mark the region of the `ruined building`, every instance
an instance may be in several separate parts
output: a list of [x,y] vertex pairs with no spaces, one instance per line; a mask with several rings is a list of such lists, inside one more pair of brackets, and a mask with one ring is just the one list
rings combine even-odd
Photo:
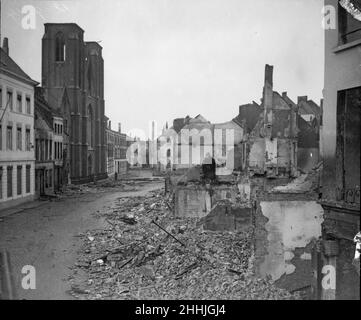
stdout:
[[[248,112],[242,112],[243,106],[240,107],[240,113],[236,120],[243,123],[249,130],[247,137],[244,139],[242,148],[245,156],[243,159],[243,168],[248,170],[250,173],[261,174],[266,174],[269,178],[282,174],[290,176],[296,174],[297,164],[297,111],[295,107],[286,101],[283,97],[273,90],[273,66],[266,65],[265,70],[265,79],[261,106],[254,103],[256,111],[252,111],[248,117]],[[249,109],[249,104],[244,107]],[[258,118],[256,112],[259,112]]]
[[106,178],[106,150],[104,112],[104,62],[102,56],[102,47],[96,42],[84,42],[84,31],[75,23],[46,23],[42,43],[42,85],[44,89],[46,99],[51,107],[60,111],[64,117],[64,132],[69,135],[70,178],[72,183],[83,183],[95,179]]
[[[311,100],[299,100],[300,103],[296,104],[288,97],[287,92],[280,94],[273,90],[273,66],[266,65],[265,70],[265,79],[261,104],[253,103],[239,106],[239,115],[233,121],[241,125],[244,129],[244,136],[240,148],[241,169],[251,174],[264,175],[271,178],[283,176],[286,177],[293,177],[297,176],[299,168],[304,171],[308,171],[319,162],[319,136],[321,113],[321,109]],[[299,112],[307,107],[306,112],[311,112],[311,115],[304,116]],[[303,117],[313,120],[306,121]]]

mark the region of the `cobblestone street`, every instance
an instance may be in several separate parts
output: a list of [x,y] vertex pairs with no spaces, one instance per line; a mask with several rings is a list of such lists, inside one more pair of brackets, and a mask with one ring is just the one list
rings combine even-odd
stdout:
[[[68,294],[69,284],[66,280],[71,272],[70,268],[75,265],[80,244],[79,235],[88,230],[100,229],[104,227],[104,219],[93,216],[97,211],[109,206],[118,198],[124,196],[140,196],[145,194],[149,191],[163,187],[163,182],[150,182],[146,183],[135,183],[135,187],[127,189],[119,188],[93,188],[92,192],[83,193],[76,191],[54,201],[35,202],[29,209],[12,209],[7,217],[2,213],[0,219],[0,248],[9,250],[13,269],[16,289],[19,299],[74,299]],[[21,286],[22,275],[21,270],[24,265],[33,265],[36,270],[36,290],[24,290]]]

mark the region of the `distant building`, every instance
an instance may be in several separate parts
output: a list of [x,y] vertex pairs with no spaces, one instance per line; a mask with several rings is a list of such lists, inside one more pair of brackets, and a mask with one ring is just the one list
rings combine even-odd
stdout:
[[72,183],[84,183],[106,177],[106,157],[107,149],[105,136],[104,109],[104,63],[102,55],[102,47],[96,42],[84,42],[84,30],[74,23],[46,23],[42,43],[42,85],[45,91],[45,97],[51,107],[60,111],[64,118],[64,129],[68,134],[69,141],[70,177]]
[[110,122],[106,116],[105,120],[107,123],[106,134],[107,152],[107,156],[106,160],[107,166],[107,172],[108,176],[112,177],[116,173],[119,175],[123,175],[127,173],[128,163],[126,156],[127,146],[126,134],[121,133],[121,127],[118,123],[118,131],[111,130],[111,120]]
[[187,169],[196,166],[201,166],[206,159],[213,158],[217,166],[216,175],[227,175],[231,173],[240,166],[239,154],[238,149],[243,137],[243,129],[236,121],[231,121],[213,124],[201,115],[197,115],[195,118],[188,117],[175,119],[171,128],[165,128],[158,140],[158,155],[159,167],[161,170],[170,169]]
[[297,137],[297,168],[304,172],[309,172],[318,165],[321,160],[320,136],[322,120],[322,108],[316,104],[313,100],[309,100],[307,96],[298,96],[297,105],[288,97],[286,92],[282,92],[282,97],[297,110],[297,128],[298,132]]
[[[359,1],[351,0],[344,1],[330,0],[325,0],[325,5],[336,8],[337,21],[338,23],[335,29],[325,29],[325,73],[323,97],[322,137],[323,163],[321,203],[325,212],[322,227],[322,241],[319,249],[315,252],[313,262],[315,266],[315,298],[322,299],[360,299],[360,290],[359,265],[354,266],[355,243],[353,239],[360,229],[360,156],[361,76],[360,60],[361,40],[361,6]],[[324,275],[320,272],[325,265],[334,277],[328,281],[333,281],[334,286],[322,286]]]
[[105,130],[106,138],[107,151],[106,160],[107,169],[106,170],[108,177],[109,177],[113,176],[115,172],[114,167],[114,146],[115,138],[113,133],[111,129],[111,121],[109,121],[107,117],[105,117],[107,124],[107,126]]
[[121,128],[119,123],[118,132],[115,133],[114,159],[114,162],[115,172],[119,174],[119,175],[123,175],[127,173],[128,169],[128,162],[126,157],[127,147],[126,135],[125,133],[121,133]]
[[4,37],[4,43],[2,48],[0,48],[0,209],[12,206],[33,199],[35,190],[34,189],[35,154],[34,151],[34,88],[38,83],[30,78],[16,63],[9,55],[9,50],[8,39]]
[[[210,121],[209,121],[199,114],[196,117],[188,119],[186,124],[175,137],[171,142],[174,146],[171,155],[174,165],[176,169],[183,168],[189,168],[195,166],[200,166],[208,153],[213,157],[213,126]],[[170,154],[167,151],[167,156]]]
[[306,96],[299,96],[298,99],[297,103],[298,109],[298,114],[307,122],[311,124],[315,125],[315,122],[319,124],[322,114],[321,108],[315,102],[311,100]]
[[67,179],[66,156],[66,145],[64,142],[64,127],[62,115],[56,112],[55,109],[51,108],[45,100],[43,94],[43,89],[37,86],[35,97],[35,153],[36,157],[35,186],[36,194],[40,196],[52,194],[57,191],[61,190],[63,183],[66,183]]
[[244,131],[243,127],[236,122],[232,120],[227,122],[221,123],[217,123],[213,125],[213,158],[215,159],[217,167],[216,170],[216,175],[227,175],[232,174],[232,172],[236,170],[240,170],[242,165],[242,142],[244,138]]

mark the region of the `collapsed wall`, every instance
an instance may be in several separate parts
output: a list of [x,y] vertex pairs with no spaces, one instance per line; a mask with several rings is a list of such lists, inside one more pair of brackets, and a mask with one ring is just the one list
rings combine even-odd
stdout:
[[238,176],[235,180],[228,183],[219,183],[205,184],[200,182],[195,171],[182,178],[173,176],[169,180],[174,197],[174,213],[176,217],[197,218],[204,229],[215,231],[240,231],[253,228],[254,271],[257,276],[272,279],[277,286],[292,292],[301,291],[308,299],[311,295],[313,278],[312,270],[312,256],[314,245],[321,236],[321,227],[324,211],[317,202],[318,196],[316,188],[318,173],[311,175],[304,175],[292,180],[286,177],[271,179],[264,176]]
[[272,278],[278,286],[292,292],[299,291],[305,294],[305,297],[310,298],[312,294],[314,277],[313,276],[312,256],[315,245],[322,234],[322,225],[324,218],[324,210],[318,202],[318,170],[310,174],[303,175],[283,185],[280,179],[271,179],[273,187],[267,186],[269,179],[265,178],[263,183],[259,178],[252,182],[252,188],[256,202],[254,214],[254,227],[255,271],[259,276]]
[[217,231],[236,231],[252,226],[252,211],[250,199],[250,187],[249,182],[245,181],[237,183],[236,179],[231,176],[221,178],[211,183],[206,183],[201,177],[200,168],[194,167],[187,171],[184,175],[169,175],[166,179],[166,191],[173,194],[174,206],[174,215],[178,217],[187,218],[196,218],[200,219],[199,224],[203,225],[203,229]]
[[234,203],[236,202],[237,189],[236,186],[230,185],[216,185],[208,186],[200,184],[188,184],[186,185],[177,185],[175,192],[175,215],[179,217],[194,217],[201,218],[209,214],[213,206],[220,200],[229,200]]
[[316,199],[308,198],[301,194],[286,194],[270,194],[266,195],[257,201],[257,208],[255,212],[255,236],[254,240],[255,246],[255,270],[257,274],[263,277],[271,277],[279,287],[292,291],[302,291],[311,292],[312,279],[312,262],[311,264],[312,251],[314,244],[321,235],[321,224],[323,221],[323,209],[316,201]]

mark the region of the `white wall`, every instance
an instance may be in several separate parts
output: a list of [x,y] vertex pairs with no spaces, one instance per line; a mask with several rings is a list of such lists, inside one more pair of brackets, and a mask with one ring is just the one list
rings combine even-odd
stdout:
[[[3,169],[2,182],[2,197],[0,200],[0,204],[7,202],[13,202],[13,200],[19,200],[33,196],[35,183],[34,179],[35,165],[35,152],[34,129],[34,87],[3,74],[0,74],[0,85],[2,89],[2,107],[0,110],[0,115],[3,116],[1,123],[2,137],[2,141],[0,153],[0,165]],[[7,166],[13,166],[13,194],[11,198],[7,198]],[[22,194],[17,196],[17,166],[22,166]],[[12,150],[7,150],[7,144],[6,140],[7,132],[7,126],[12,123]],[[17,125],[20,124],[22,129],[22,150],[17,150]],[[26,165],[31,165],[30,176],[30,192],[26,194]],[[7,102],[7,92],[9,88],[13,93],[13,106],[12,112],[9,105],[4,112]],[[30,128],[30,142],[31,146],[30,151],[26,151],[25,138],[26,128]],[[17,112],[17,95],[22,94],[22,112]],[[26,96],[30,96],[30,114],[26,114]]]

